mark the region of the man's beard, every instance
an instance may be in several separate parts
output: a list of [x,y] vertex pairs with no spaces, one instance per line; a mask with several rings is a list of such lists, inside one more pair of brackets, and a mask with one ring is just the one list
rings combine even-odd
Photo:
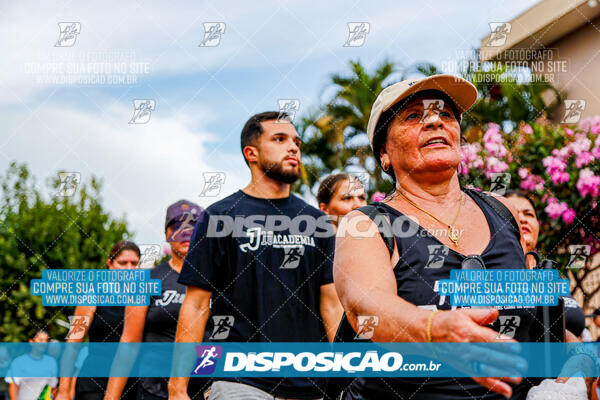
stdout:
[[298,179],[300,175],[299,168],[288,171],[284,171],[283,164],[284,160],[278,163],[264,160],[260,160],[260,166],[265,175],[274,180],[285,183],[290,184],[294,183]]

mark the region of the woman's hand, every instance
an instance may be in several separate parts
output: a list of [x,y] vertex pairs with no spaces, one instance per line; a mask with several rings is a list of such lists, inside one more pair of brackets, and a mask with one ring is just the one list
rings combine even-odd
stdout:
[[468,346],[469,354],[464,352],[459,355],[453,353],[452,357],[457,356],[460,361],[466,360],[476,371],[483,372],[488,375],[498,372],[501,377],[473,377],[472,379],[483,386],[508,398],[512,396],[512,389],[506,382],[517,384],[523,379],[519,377],[508,377],[502,376],[508,371],[514,371],[515,373],[526,368],[525,360],[515,355],[520,349],[518,342],[485,326],[494,322],[499,314],[498,310],[489,308],[477,308],[473,309],[459,309],[452,311],[440,312],[433,317],[431,327],[432,342],[440,342],[475,343],[479,342],[490,343],[515,343],[514,353],[506,353],[475,346]]

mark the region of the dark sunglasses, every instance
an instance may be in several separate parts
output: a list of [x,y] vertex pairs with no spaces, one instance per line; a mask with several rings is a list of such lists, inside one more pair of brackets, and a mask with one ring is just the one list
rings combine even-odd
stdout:
[[464,270],[469,270],[486,269],[484,263],[482,259],[479,255],[469,255],[464,258],[461,264],[461,269]]

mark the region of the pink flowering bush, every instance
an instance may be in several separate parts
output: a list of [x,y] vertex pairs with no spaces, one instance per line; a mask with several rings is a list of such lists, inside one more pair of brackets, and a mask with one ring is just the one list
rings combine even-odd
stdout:
[[600,220],[597,204],[600,199],[600,116],[582,119],[576,126],[554,125],[545,120],[540,120],[535,123],[521,123],[518,128],[509,133],[504,133],[499,125],[491,123],[486,126],[480,141],[464,144],[461,149],[461,165],[459,171],[464,185],[471,185],[488,191],[492,186],[492,181],[500,175],[506,183],[509,177],[508,189],[518,189],[527,193],[533,200],[540,223],[539,251],[560,259],[559,254],[564,254],[570,244],[591,244],[593,254],[599,250]]

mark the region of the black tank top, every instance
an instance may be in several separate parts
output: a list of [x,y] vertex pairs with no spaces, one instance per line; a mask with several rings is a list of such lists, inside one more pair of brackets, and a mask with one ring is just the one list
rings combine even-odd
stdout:
[[[448,310],[452,308],[449,303],[449,298],[440,298],[437,292],[438,280],[450,278],[450,269],[460,269],[465,256],[447,247],[420,226],[395,209],[384,203],[372,204],[384,209],[389,217],[392,225],[397,218],[403,218],[405,226],[404,232],[418,232],[414,235],[394,236],[401,258],[394,268],[398,296],[420,307],[431,310]],[[505,399],[502,395],[490,391],[469,378],[356,378],[347,392],[346,399],[388,399],[408,398],[412,400],[447,399]],[[490,242],[481,255],[486,269],[525,269],[526,265],[523,251],[517,234],[509,222],[502,217],[487,203],[469,190],[464,190],[476,203],[485,215],[491,234]],[[529,308],[508,308],[500,309],[500,317],[489,327],[523,342],[529,341],[529,332],[535,317],[536,307]],[[513,389],[513,399],[525,399],[527,391],[531,385],[525,378],[522,383]],[[437,254],[444,254],[443,263],[430,259],[430,249],[438,249]]]
[[[115,352],[107,352],[105,348],[100,348],[94,343],[115,342],[119,343],[124,324],[124,317],[125,307],[119,306],[97,306],[92,323],[88,331],[89,343],[89,354],[93,354],[96,360],[100,357],[109,359],[111,363],[115,355]],[[108,378],[86,378],[82,377],[77,379],[77,393],[83,393],[96,392],[103,393],[106,388]],[[89,355],[82,365],[82,375],[93,368]]]

